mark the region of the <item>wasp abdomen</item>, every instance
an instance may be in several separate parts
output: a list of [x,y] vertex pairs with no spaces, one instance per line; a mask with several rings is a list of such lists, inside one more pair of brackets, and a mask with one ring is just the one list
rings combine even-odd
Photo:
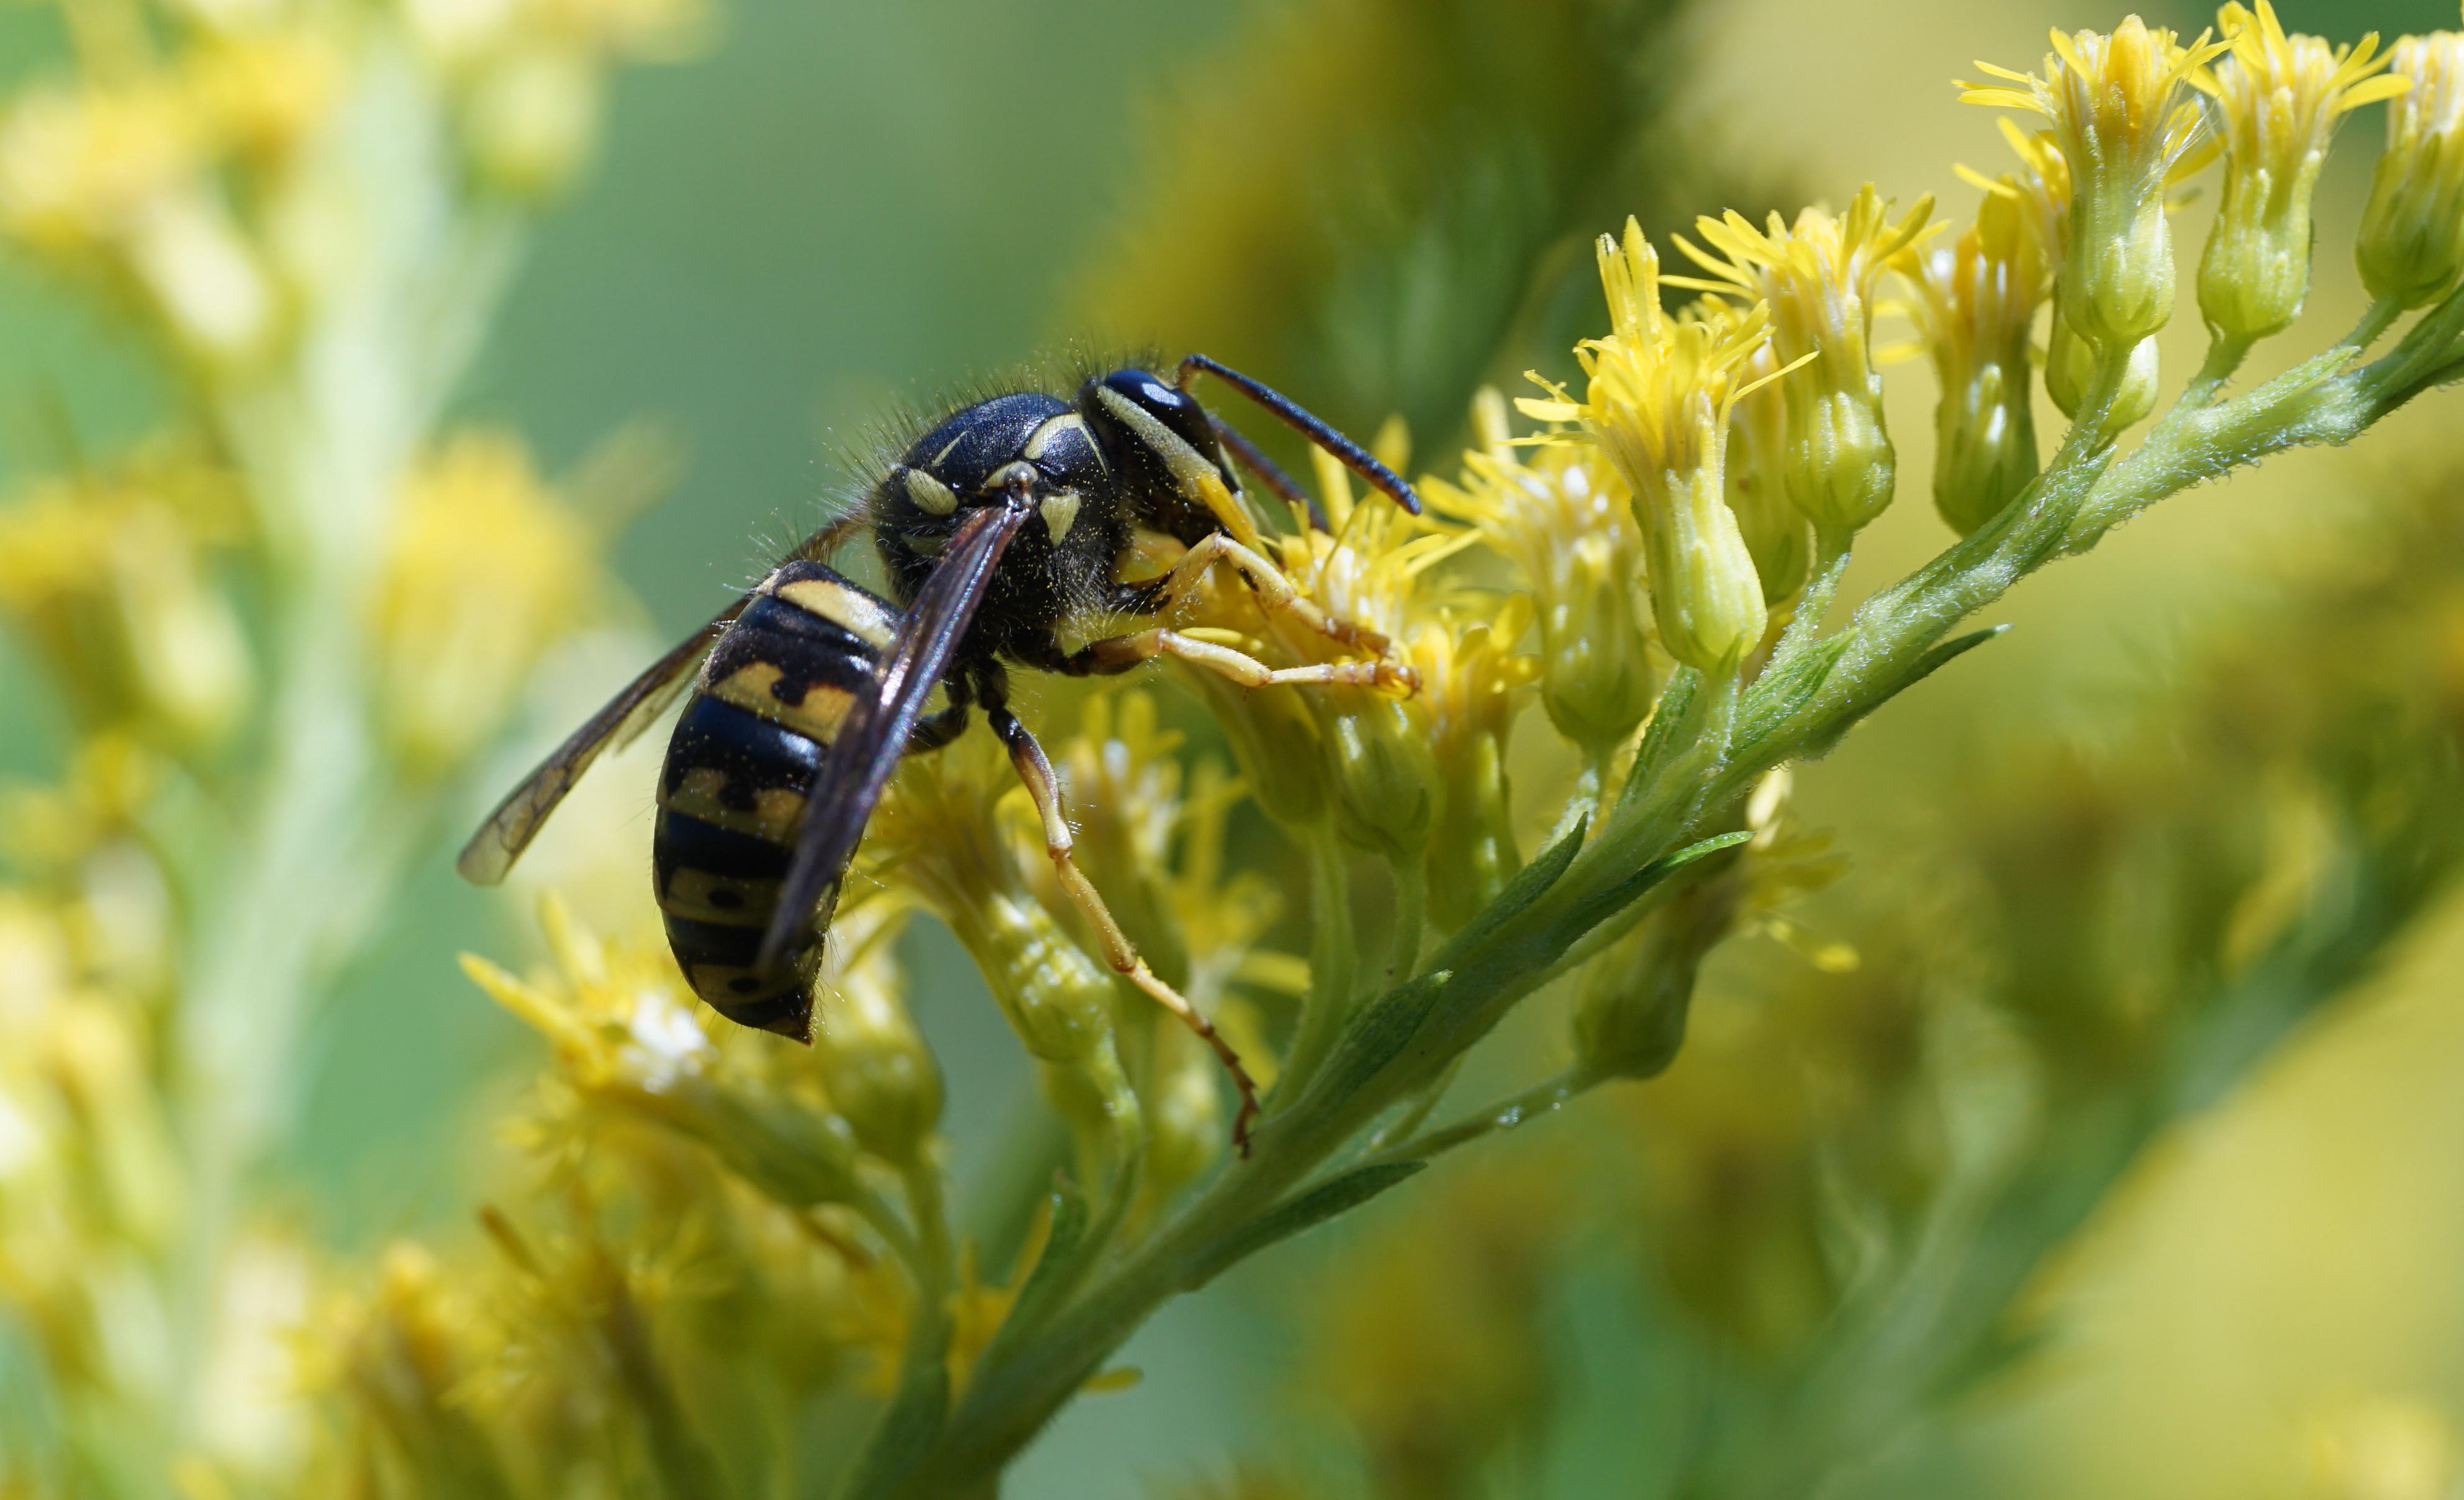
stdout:
[[701,684],[676,724],[661,777],[653,851],[654,888],[673,954],[697,995],[731,1020],[803,1039],[808,1034],[811,982],[832,909],[826,900],[816,909],[788,962],[768,973],[756,964],[761,939],[781,899],[781,886],[822,758],[857,696],[871,690],[875,658],[895,620],[885,604],[819,563],[796,562],[778,570],[713,649]]

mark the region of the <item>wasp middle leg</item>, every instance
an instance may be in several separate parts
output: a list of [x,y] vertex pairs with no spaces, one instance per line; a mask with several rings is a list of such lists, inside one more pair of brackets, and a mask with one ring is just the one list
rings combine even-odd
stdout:
[[1237,1052],[1215,1026],[1183,996],[1153,973],[1073,858],[1074,843],[1059,780],[1039,742],[993,690],[980,695],[991,726],[1008,750],[1015,768],[1033,800],[1045,832],[1048,854],[1065,892],[1097,934],[1107,962],[1176,1017],[1213,1050],[1238,1091],[1240,1101],[1232,1131],[1235,1147],[1244,1158],[1249,1152],[1249,1127],[1261,1109],[1256,1086]]

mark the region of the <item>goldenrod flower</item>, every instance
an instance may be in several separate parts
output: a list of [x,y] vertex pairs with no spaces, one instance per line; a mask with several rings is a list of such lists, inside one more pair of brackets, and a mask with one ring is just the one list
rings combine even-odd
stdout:
[[15,622],[41,651],[57,683],[91,727],[143,720],[179,744],[212,742],[231,726],[251,696],[253,670],[236,614],[209,578],[204,553],[223,531],[216,479],[198,466],[174,458],[141,462],[110,474],[43,481],[0,513],[0,618]]
[[886,893],[839,910],[833,918],[825,963],[817,982],[812,1043],[815,1062],[833,1109],[847,1119],[865,1150],[896,1165],[913,1165],[938,1124],[944,1097],[938,1066],[908,1013],[894,946],[907,914],[905,903]]
[[2403,38],[2392,48],[2390,76],[2410,85],[2388,102],[2387,147],[2376,167],[2370,198],[2363,215],[2356,254],[2364,284],[2373,297],[2410,309],[2444,296],[2464,270],[2464,34],[2441,31],[2427,36]]
[[201,37],[184,59],[185,82],[202,121],[216,143],[261,165],[277,165],[290,157],[307,135],[327,120],[347,79],[346,64],[333,35],[306,25],[273,29],[253,29]]
[[1557,390],[1552,400],[1523,399],[1520,408],[1542,421],[1580,422],[1591,443],[1605,452],[1627,489],[1642,541],[1661,644],[1679,661],[1707,672],[1737,661],[1761,639],[1767,619],[1761,585],[1724,490],[1724,464],[1729,416],[1746,362],[1768,336],[1769,310],[1759,303],[1723,329],[1669,319],[1661,308],[1659,260],[1635,219],[1628,218],[1623,244],[1603,234],[1596,250],[1614,331],[1606,338],[1586,341],[1576,351],[1590,381],[1582,402]]
[[[1541,700],[1556,729],[1598,761],[1614,752],[1649,712],[1658,691],[1649,641],[1641,537],[1625,497],[1593,453],[1562,444],[1518,448],[1508,429],[1506,400],[1485,387],[1476,396],[1472,414],[1479,445],[1465,452],[1460,481],[1424,480],[1421,493],[1435,510],[1472,522],[1537,607]],[[1510,645],[1513,637],[1499,631],[1492,636]]]
[[33,251],[56,256],[82,253],[121,240],[149,205],[195,173],[209,157],[211,143],[194,98],[166,77],[110,88],[29,90],[12,101],[0,127],[0,228]]
[[[1422,856],[1445,789],[1428,742],[1426,704],[1370,688],[1338,687],[1306,692],[1304,701],[1314,721],[1335,828],[1346,840],[1394,864],[1416,864]],[[1355,504],[1347,470],[1320,454],[1315,475],[1334,531],[1282,538],[1282,566],[1327,613],[1397,641],[1406,640],[1424,607],[1430,571],[1473,540],[1476,534],[1406,513],[1381,499]],[[1336,644],[1283,617],[1266,623],[1282,653],[1303,662],[1331,659],[1338,653]],[[1399,425],[1385,432],[1383,456],[1393,467],[1404,461]]]
[[1975,221],[1951,247],[1904,250],[1895,263],[1920,293],[1911,310],[1932,360],[1940,389],[1936,412],[1935,505],[1946,521],[1964,536],[1998,513],[2036,475],[2038,459],[2033,418],[2030,328],[2050,282],[2038,232],[2029,222],[2028,198],[2008,173],[1982,198]]
[[1708,252],[1681,237],[1676,243],[1714,279],[1671,278],[1672,282],[1768,305],[1772,351],[1787,413],[1787,442],[1784,474],[1790,498],[1825,536],[1851,536],[1881,514],[1896,491],[1896,455],[1883,423],[1881,381],[1870,349],[1874,289],[1890,258],[1925,236],[1933,200],[1928,195],[1895,224],[1886,217],[1889,205],[1867,183],[1841,217],[1809,207],[1789,226],[1774,213],[1764,231],[1732,210],[1722,219],[1701,218],[1695,226]]
[[604,108],[605,76],[595,59],[572,48],[528,47],[492,58],[473,81],[464,107],[463,133],[474,165],[487,185],[517,199],[547,197],[569,182],[586,163],[599,132]]
[[597,604],[599,538],[538,475],[519,442],[499,434],[471,433],[455,438],[426,458],[405,480],[370,608],[381,716],[395,752],[416,772],[430,776],[455,765],[494,736],[539,654]]
[[901,769],[876,812],[868,846],[881,876],[915,894],[946,921],[976,960],[1003,1013],[1032,1057],[1064,1069],[1113,1070],[1111,1003],[1115,991],[1111,971],[1086,952],[1027,885],[1014,843],[1002,830],[995,805],[1017,785],[1009,765],[990,735],[965,737],[937,754],[911,759]]
[[1529,601],[1519,593],[1495,606],[1471,595],[1413,633],[1408,651],[1420,675],[1434,758],[1443,793],[1426,854],[1432,915],[1441,930],[1461,927],[1493,897],[1521,866],[1512,827],[1507,763],[1507,744],[1523,690],[1538,675],[1539,664],[1517,651],[1533,614]]
[[2225,5],[2218,17],[2232,49],[2210,73],[2192,74],[2191,81],[2215,99],[2225,165],[2223,203],[2200,264],[2200,308],[2210,323],[2229,334],[2252,340],[2280,331],[2297,318],[2310,283],[2313,192],[2337,123],[2344,112],[2405,93],[2406,78],[2381,74],[2389,58],[2377,53],[2375,33],[2352,47],[2335,48],[2317,36],[2286,34],[2267,0],[2256,0],[2255,14],[2235,2]]
[[[1760,581],[1766,604],[1775,607],[1796,595],[1810,575],[1813,553],[1810,518],[1789,496],[1789,416],[1786,393],[1774,385],[1781,369],[1776,355],[1767,342],[1751,354],[1743,370],[1749,383],[1732,413],[1727,460],[1728,499]],[[1707,298],[1696,305],[1695,315],[1706,320],[1734,315],[1734,309]]]
[[2041,77],[1978,63],[1987,72],[2018,87],[1962,85],[1965,101],[2031,111],[2045,117],[2074,180],[2067,256],[2061,270],[2061,300],[2070,324],[2100,349],[2132,347],[2169,320],[2174,294],[2174,271],[2164,192],[2169,180],[2199,162],[2204,126],[2190,85],[2195,73],[2229,45],[2202,36],[2185,47],[2167,28],[2149,28],[2133,14],[2112,33],[2055,33]]

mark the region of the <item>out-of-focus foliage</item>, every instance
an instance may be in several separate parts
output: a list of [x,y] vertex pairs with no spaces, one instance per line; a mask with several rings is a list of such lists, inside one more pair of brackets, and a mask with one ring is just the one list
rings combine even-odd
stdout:
[[1547,0],[1503,8],[1474,0],[1334,0],[1263,8],[1230,44],[1178,74],[1151,100],[1141,136],[1148,155],[1111,247],[1083,273],[1065,334],[1201,348],[1238,366],[1275,372],[1340,426],[1367,431],[1393,414],[1431,440],[1456,432],[1476,387],[1513,381],[1534,360],[1554,365],[1588,314],[1584,248],[1598,226],[1632,211],[1659,230],[1703,200],[1736,197],[1715,153],[1695,149],[1675,115],[1686,0]]

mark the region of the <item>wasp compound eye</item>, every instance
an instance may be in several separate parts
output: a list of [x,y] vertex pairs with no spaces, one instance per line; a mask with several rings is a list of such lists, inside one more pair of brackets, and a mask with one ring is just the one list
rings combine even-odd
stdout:
[[1152,371],[1132,368],[1114,371],[1097,383],[1105,406],[1169,463],[1169,444],[1138,418],[1149,419],[1218,471],[1227,488],[1238,492],[1238,485],[1228,468],[1209,414],[1198,401]]

